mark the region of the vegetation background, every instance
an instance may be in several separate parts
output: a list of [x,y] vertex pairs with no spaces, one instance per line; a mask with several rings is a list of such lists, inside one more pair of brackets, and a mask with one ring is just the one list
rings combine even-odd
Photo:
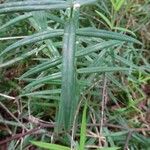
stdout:
[[19,0],[2,0],[0,6],[0,150],[32,150],[39,149],[62,150],[90,150],[94,149],[101,150],[150,150],[150,64],[150,0],[75,0]]

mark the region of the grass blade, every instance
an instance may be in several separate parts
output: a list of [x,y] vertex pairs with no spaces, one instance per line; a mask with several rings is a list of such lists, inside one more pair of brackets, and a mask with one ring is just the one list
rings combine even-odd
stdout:
[[61,63],[61,59],[59,58],[58,58],[48,61],[45,62],[40,64],[35,67],[31,68],[30,70],[25,73],[19,78],[20,80],[29,76],[43,71],[49,68],[55,67],[56,66],[60,64]]
[[98,0],[76,0],[76,4],[85,5],[91,4],[96,2]]
[[108,26],[112,29],[113,25],[109,19],[103,14],[100,12],[96,10],[95,12],[106,22]]
[[56,94],[60,94],[61,93],[61,89],[54,89],[52,90],[48,90],[38,91],[30,93],[27,93],[20,95],[21,97],[26,96],[30,96],[43,95],[47,95]]
[[5,3],[0,5],[0,14],[5,13],[16,12],[20,11],[18,12],[33,11],[44,10],[59,9],[64,9],[69,7],[69,4],[65,1],[54,1],[56,2],[52,1],[45,0],[43,1],[25,1]]
[[77,51],[76,55],[77,57],[81,57],[89,54],[93,52],[95,52],[99,50],[105,49],[116,45],[122,43],[120,41],[112,40],[108,40],[110,41],[106,41],[96,44],[93,45],[79,51]]
[[0,8],[8,7],[6,8],[11,7],[21,6],[19,7],[24,6],[39,5],[43,5],[54,4],[59,3],[63,3],[66,1],[60,0],[50,0],[52,1],[46,0],[42,0],[34,1],[36,0],[33,0],[29,1],[25,1],[11,2],[4,3],[0,5]]
[[44,142],[32,141],[31,143],[34,145],[38,146],[38,147],[50,150],[72,150],[70,148],[63,146],[55,144],[46,143]]
[[40,41],[54,37],[58,37],[62,35],[63,35],[63,31],[60,29],[61,30],[57,29],[59,30],[55,29],[57,30],[49,30],[38,33],[27,37],[13,44],[8,47],[3,51],[0,53],[0,56],[4,55],[6,53],[11,51],[12,50],[25,45],[34,43]]
[[141,42],[129,36],[123,34],[110,31],[96,29],[90,28],[86,28],[82,29],[79,29],[77,32],[78,35],[81,36],[94,37],[106,39],[110,39],[122,41],[135,43],[140,44],[141,44]]
[[125,1],[126,0],[118,0],[116,4],[116,11],[119,11]]
[[11,60],[0,64],[0,68],[2,68],[13,64],[17,62],[30,56],[34,54],[38,51],[40,50],[37,49],[33,49],[35,50],[32,50],[24,54],[23,54],[20,56]]
[[82,117],[81,129],[80,138],[80,143],[79,150],[84,150],[85,149],[86,135],[86,121],[87,107],[87,101],[86,104],[85,103]]
[[100,72],[98,73],[109,72],[124,71],[132,70],[130,69],[132,68],[118,67],[86,67],[88,68],[84,68],[78,69],[78,71],[77,72],[81,74],[86,73],[97,73]]
[[13,19],[12,19],[5,24],[0,27],[0,32],[2,32],[6,31],[7,28],[19,22],[20,21],[24,20],[30,17],[32,17],[32,14],[28,13],[28,14],[21,15]]
[[120,148],[118,147],[110,147],[108,148],[101,148],[97,150],[120,150]]
[[36,86],[40,84],[42,84],[47,83],[47,82],[52,80],[61,78],[61,74],[59,71],[58,73],[54,73],[42,78],[37,79],[39,80],[35,79],[36,80],[32,82],[25,87],[25,90],[30,90],[31,92],[31,88],[32,89]]

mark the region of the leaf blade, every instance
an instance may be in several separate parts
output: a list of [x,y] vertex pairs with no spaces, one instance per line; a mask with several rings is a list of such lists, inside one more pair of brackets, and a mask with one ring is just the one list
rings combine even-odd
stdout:
[[31,141],[32,144],[37,146],[41,148],[44,148],[50,150],[71,150],[71,149],[65,146],[57,145],[58,144],[53,144],[42,142],[35,141]]

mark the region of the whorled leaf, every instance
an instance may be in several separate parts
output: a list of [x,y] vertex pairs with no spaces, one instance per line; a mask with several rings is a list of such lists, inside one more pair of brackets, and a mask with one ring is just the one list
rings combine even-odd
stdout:
[[[99,50],[103,50],[104,48],[104,50],[110,47],[117,45],[121,43],[120,41],[110,40],[109,41],[105,41],[97,44],[95,46],[95,44],[88,47],[80,50],[76,52],[75,57],[82,57],[90,54]],[[47,69],[55,66],[60,64],[62,61],[61,62],[62,58],[62,57],[58,58],[57,58],[53,60],[44,62],[40,64],[35,67],[32,68],[20,77],[20,79],[22,79],[37,73],[43,71]]]

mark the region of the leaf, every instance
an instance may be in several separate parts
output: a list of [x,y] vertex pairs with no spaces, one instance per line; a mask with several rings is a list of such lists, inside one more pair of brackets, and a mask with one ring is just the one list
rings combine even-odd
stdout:
[[42,142],[35,141],[31,141],[32,144],[37,146],[41,148],[44,148],[50,150],[72,150],[70,148],[63,146],[55,144],[53,144]]
[[107,78],[113,83],[117,86],[124,91],[126,90],[122,84],[118,81],[117,81],[113,75],[111,74],[106,74]]
[[119,11],[125,1],[126,0],[111,0],[111,2],[115,10],[115,11]]
[[[28,20],[30,21],[32,26],[39,32],[44,31],[42,30],[48,29],[48,21],[47,19],[49,15],[46,11],[33,11],[35,12],[31,12],[33,16],[34,17]],[[48,53],[44,53],[50,57],[53,55],[54,57],[58,57],[59,56],[59,52],[58,51],[55,47],[54,44],[51,39],[46,39],[48,40],[44,40],[44,44],[45,43],[48,50]],[[43,53],[45,52],[44,50]]]
[[46,0],[37,0],[39,1],[32,0],[28,1],[30,0],[26,1],[22,1],[10,2],[5,2],[7,3],[0,4],[0,8],[9,7],[16,6],[14,7],[19,6],[25,6],[38,5],[42,5],[53,4],[60,3],[64,3],[64,0],[50,0],[52,1]]
[[32,16],[33,15],[29,13],[27,14],[21,15],[13,19],[12,19],[5,24],[0,27],[0,32],[2,32],[6,31],[7,28],[19,22],[20,21],[24,20]]
[[77,51],[76,55],[77,57],[81,57],[89,54],[93,52],[95,52],[99,50],[105,49],[116,45],[121,44],[121,42],[120,41],[112,40],[108,40],[110,41],[106,41],[96,44],[95,44],[86,48],[82,49],[79,51]]
[[24,11],[22,12],[29,11],[45,10],[58,9],[64,9],[69,7],[69,3],[65,1],[59,0],[54,1],[52,0],[51,1],[47,0],[42,0],[44,1],[39,0],[39,1],[32,0],[30,1],[26,1],[12,2],[1,4],[0,5],[0,14],[5,13],[16,12],[20,11],[20,12]]
[[49,68],[55,67],[56,66],[60,64],[61,63],[61,59],[59,58],[58,58],[48,61],[45,62],[35,66],[36,67],[31,68],[30,70],[25,73],[19,78],[20,80],[27,77],[36,73],[41,72]]
[[[44,10],[61,9],[65,9],[70,7],[70,3],[66,1],[62,0],[42,0],[44,1],[40,0],[36,1],[34,0],[30,0],[32,1],[26,1],[12,2],[1,4],[0,5],[0,14],[5,13],[16,12],[20,11],[18,12],[33,11]],[[94,2],[96,2],[96,0],[77,0],[74,5],[76,5],[75,7],[77,6],[78,7],[82,5],[85,5],[90,4]]]
[[109,19],[104,15],[100,12],[96,10],[95,12],[106,22],[108,26],[112,29],[113,26]]
[[109,148],[101,148],[96,150],[120,150],[120,148],[118,147],[111,147]]
[[[90,46],[86,48],[81,49],[81,50],[76,52],[75,56],[78,57],[82,57],[89,54],[97,51],[100,50],[114,46],[119,45],[117,44],[121,44],[121,42],[120,41],[110,40],[111,41],[106,41],[99,43],[95,45],[95,44]],[[61,57],[48,61],[44,62],[40,64],[35,67],[32,68],[20,77],[19,79],[22,79],[27,77],[36,73],[38,73],[45,70],[49,68],[51,68],[60,64],[62,59],[62,57]]]
[[132,31],[128,29],[120,27],[112,27],[113,30],[117,30],[129,33],[134,36],[136,37],[135,33]]
[[118,55],[115,55],[116,60],[120,61],[121,62],[126,65],[130,66],[132,68],[139,69],[140,67],[136,65],[132,62],[130,60],[126,60],[126,59]]
[[75,60],[75,52],[76,30],[75,23],[71,17],[68,22],[66,24],[64,34],[64,40],[63,51],[63,55],[62,74],[62,88],[61,99],[58,116],[58,130],[62,129],[60,128],[65,128],[65,130],[69,129],[73,119],[74,113],[75,113],[74,110],[75,109],[77,104],[76,103],[77,99],[76,98],[76,79]]
[[64,19],[60,18],[60,17],[53,14],[49,14],[47,17],[51,20],[55,21],[56,22],[64,25],[65,23]]
[[85,150],[86,134],[86,121],[87,107],[87,101],[84,106],[84,108],[82,118],[81,128],[80,137],[80,141],[79,150]]
[[62,35],[63,35],[63,31],[59,29],[54,29],[52,30],[47,30],[33,35],[26,37],[23,39],[11,45],[1,52],[0,55],[1,56],[8,52],[10,52],[12,50],[25,45],[33,43],[47,39],[54,37],[58,37]]
[[94,3],[98,0],[75,0],[75,4],[86,5],[93,3]]
[[94,37],[106,39],[110,39],[122,41],[135,43],[140,44],[141,44],[141,42],[131,37],[124,34],[114,32],[110,31],[96,29],[90,28],[85,28],[83,29],[79,29],[77,32],[78,35],[81,36]]
[[100,72],[98,73],[109,72],[123,71],[127,71],[131,69],[132,68],[118,67],[89,67],[85,68],[81,68],[77,70],[79,71],[76,71],[81,74],[86,73],[95,73]]
[[55,89],[51,90],[48,90],[38,91],[30,93],[27,93],[20,95],[21,97],[26,96],[33,96],[42,95],[46,95],[59,94],[61,93],[61,89]]
[[40,51],[38,49],[34,49],[34,50],[27,52],[28,53],[23,54],[20,56],[11,60],[0,64],[0,68],[2,68],[13,64],[17,62],[30,56],[34,54],[38,51]]
[[30,90],[31,92],[31,88],[32,89],[36,86],[38,85],[39,87],[39,84],[43,84],[48,82],[49,81],[60,78],[61,77],[61,73],[59,73],[61,72],[55,73],[48,75],[48,76],[37,79],[36,78],[34,82],[32,82],[25,87],[25,90]]
[[27,96],[31,98],[31,97],[33,98],[40,99],[38,100],[44,99],[51,100],[60,101],[60,96],[56,96],[46,95],[30,95],[32,96]]
[[115,0],[110,0],[114,8],[115,10],[116,8],[116,4]]
[[119,11],[125,1],[126,0],[117,0],[116,7],[116,11]]

